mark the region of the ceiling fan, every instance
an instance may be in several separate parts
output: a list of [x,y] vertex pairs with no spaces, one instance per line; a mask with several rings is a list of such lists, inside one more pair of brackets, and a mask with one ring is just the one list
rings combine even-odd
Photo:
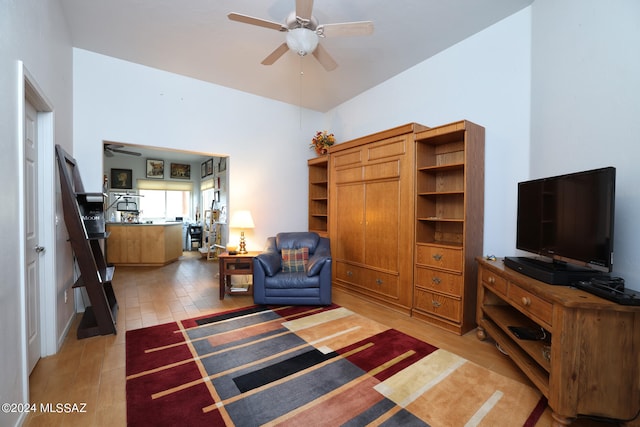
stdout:
[[114,153],[118,153],[123,154],[135,156],[141,156],[141,153],[121,149],[125,146],[121,145],[115,144],[104,144],[104,153],[106,157],[113,157]]
[[326,24],[320,25],[317,20],[312,14],[313,0],[296,0],[296,8],[286,19],[284,24],[236,13],[228,13],[228,18],[233,21],[254,25],[287,33],[285,42],[278,47],[261,62],[264,65],[271,65],[290,49],[302,57],[311,53],[328,72],[337,68],[337,63],[319,43],[319,38],[329,37],[371,35],[373,31],[373,22],[366,21]]

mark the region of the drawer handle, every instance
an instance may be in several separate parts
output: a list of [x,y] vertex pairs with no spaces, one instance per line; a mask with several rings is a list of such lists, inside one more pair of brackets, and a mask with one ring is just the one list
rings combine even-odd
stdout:
[[441,303],[437,301],[433,300],[432,301],[432,306],[435,308],[439,308],[441,305]]
[[488,279],[488,283],[494,285],[496,281],[495,277],[491,276]]
[[348,271],[346,272],[347,276],[351,277],[352,275],[353,277],[353,273],[352,271]]
[[521,300],[523,305],[529,307],[531,305],[531,301],[530,298],[526,297],[522,297],[522,299]]
[[435,285],[439,285],[441,283],[441,279],[438,277],[433,277],[432,279],[432,283],[437,284]]
[[379,278],[377,280],[376,278],[376,283],[377,285],[381,285],[383,284],[383,280]]
[[443,255],[441,254],[435,253],[437,254],[432,255],[432,258],[436,261],[441,261],[443,257]]

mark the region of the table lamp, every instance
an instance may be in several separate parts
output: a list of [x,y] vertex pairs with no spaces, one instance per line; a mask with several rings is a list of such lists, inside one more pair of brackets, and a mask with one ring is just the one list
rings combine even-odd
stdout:
[[255,227],[253,219],[251,214],[249,210],[241,210],[235,212],[232,217],[230,223],[230,228],[236,228],[241,230],[238,254],[245,254],[247,253],[244,233],[244,229],[251,229]]

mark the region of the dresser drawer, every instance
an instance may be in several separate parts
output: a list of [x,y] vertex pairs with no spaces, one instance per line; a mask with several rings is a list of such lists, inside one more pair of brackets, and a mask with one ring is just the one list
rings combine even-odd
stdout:
[[336,262],[336,279],[367,290],[390,297],[397,298],[399,293],[398,288],[399,280],[397,275],[382,272],[362,267],[352,265],[341,262]]
[[416,260],[417,264],[445,269],[457,272],[462,272],[463,259],[462,250],[447,248],[436,246],[418,245],[416,249]]
[[508,299],[512,304],[522,310],[525,314],[534,316],[534,317],[550,326],[552,325],[552,320],[553,304],[536,296],[529,292],[519,287],[513,283],[509,283],[508,290]]
[[414,308],[418,310],[424,311],[455,322],[460,322],[460,312],[461,302],[458,298],[449,297],[422,289],[416,289],[414,295]]
[[508,283],[506,279],[486,269],[481,268],[481,279],[483,283],[488,287],[486,288],[492,289],[497,292],[501,294],[506,296]]
[[461,296],[462,292],[463,276],[450,273],[446,273],[439,270],[434,270],[426,268],[416,267],[415,285],[423,288],[442,292],[456,296]]

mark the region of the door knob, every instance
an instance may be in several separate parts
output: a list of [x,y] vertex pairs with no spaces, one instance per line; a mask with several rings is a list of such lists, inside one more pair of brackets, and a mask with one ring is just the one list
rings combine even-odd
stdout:
[[36,253],[40,253],[45,251],[45,248],[42,246],[37,245],[34,249],[35,249]]

